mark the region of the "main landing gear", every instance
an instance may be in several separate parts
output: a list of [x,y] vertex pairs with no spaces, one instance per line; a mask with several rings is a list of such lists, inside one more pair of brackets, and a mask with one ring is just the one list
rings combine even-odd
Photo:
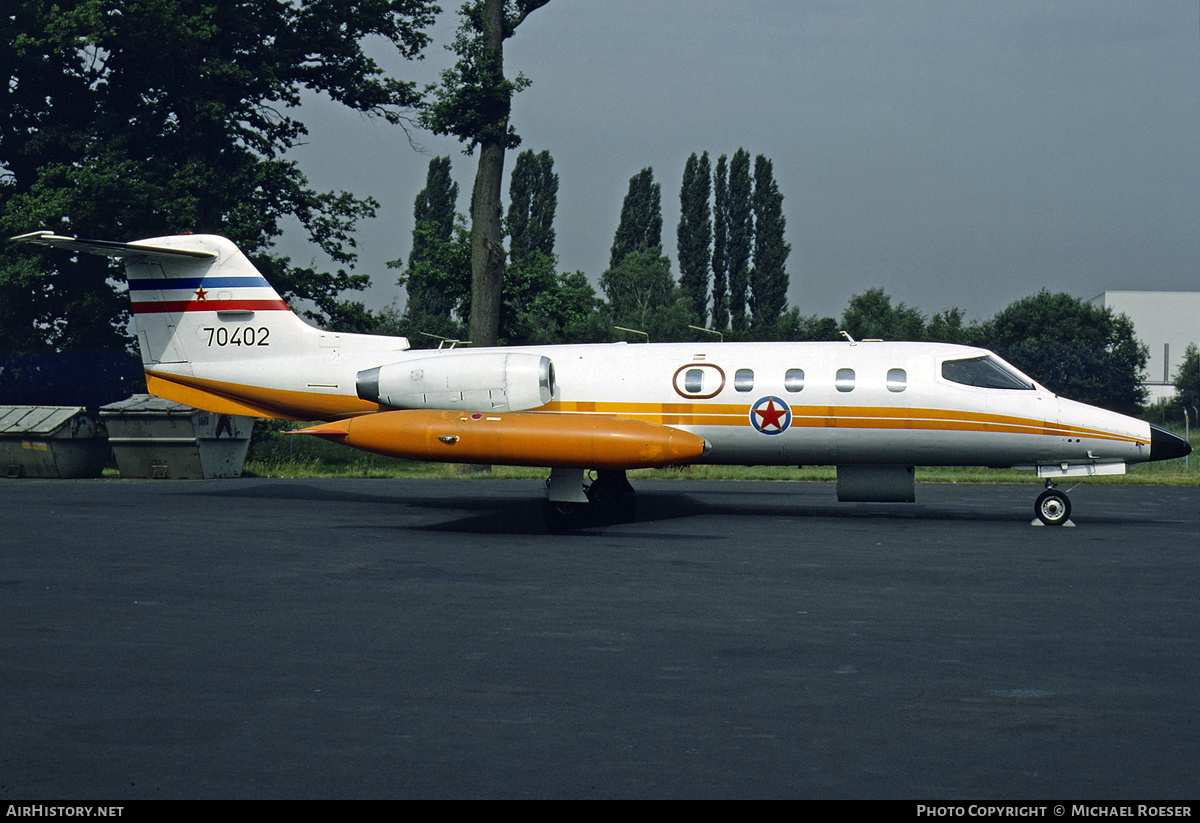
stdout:
[[548,494],[544,506],[544,520],[549,531],[559,533],[589,525],[606,525],[635,521],[636,492],[628,481],[625,470],[598,471],[590,484],[584,484],[584,471],[571,469],[554,469],[548,482]]
[[1046,484],[1046,490],[1039,495],[1034,506],[1035,514],[1042,524],[1050,526],[1062,526],[1069,522],[1071,507],[1069,499],[1065,493],[1055,488],[1052,482],[1048,480]]

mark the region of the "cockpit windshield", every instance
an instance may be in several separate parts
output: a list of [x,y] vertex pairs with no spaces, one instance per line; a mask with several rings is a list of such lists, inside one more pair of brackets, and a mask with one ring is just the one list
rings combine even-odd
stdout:
[[1027,378],[993,356],[986,355],[974,358],[944,361],[942,365],[942,377],[955,383],[984,388],[1030,390],[1036,388]]

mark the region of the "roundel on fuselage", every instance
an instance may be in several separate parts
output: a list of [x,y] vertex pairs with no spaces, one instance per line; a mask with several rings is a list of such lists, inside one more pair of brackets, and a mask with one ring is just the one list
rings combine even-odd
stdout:
[[716,396],[725,387],[726,377],[724,371],[714,364],[702,363],[691,363],[676,370],[673,379],[674,390],[681,396],[690,399],[706,399]]

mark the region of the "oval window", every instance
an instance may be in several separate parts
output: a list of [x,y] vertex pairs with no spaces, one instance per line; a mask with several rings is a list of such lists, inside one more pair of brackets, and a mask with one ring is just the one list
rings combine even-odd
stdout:
[[840,392],[849,392],[853,390],[855,385],[855,370],[848,368],[837,369],[835,384],[836,389]]
[[695,399],[706,399],[716,396],[724,387],[726,378],[722,369],[712,364],[690,364],[680,367],[675,373],[673,379],[673,387],[678,394],[686,398]]
[[889,370],[887,374],[887,389],[891,392],[903,392],[906,387],[906,371],[903,369],[895,368]]
[[789,392],[798,392],[802,390],[804,386],[805,375],[803,369],[794,368],[786,370],[784,384],[785,390]]
[[739,369],[735,372],[734,385],[735,390],[739,392],[748,392],[753,389],[754,381],[754,372],[750,369]]

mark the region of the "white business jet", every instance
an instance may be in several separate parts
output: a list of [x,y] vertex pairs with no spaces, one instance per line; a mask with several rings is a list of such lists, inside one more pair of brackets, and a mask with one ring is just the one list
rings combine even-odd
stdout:
[[547,519],[555,529],[599,518],[631,519],[633,493],[624,473],[629,469],[687,464],[836,465],[838,500],[908,502],[915,500],[914,466],[975,465],[1029,469],[1048,480],[1034,507],[1039,522],[1059,526],[1070,519],[1070,499],[1053,484],[1059,479],[1124,473],[1127,464],[1180,457],[1191,452],[1187,441],[1144,421],[1058,397],[987,350],[947,344],[886,342],[603,344],[411,351],[405,338],[325,332],[303,322],[231,241],[212,235],[168,236],[128,243],[75,239],[41,231],[14,240],[123,260],[148,388],[155,395],[213,412],[323,422],[300,431],[380,454],[428,461],[548,467]]

